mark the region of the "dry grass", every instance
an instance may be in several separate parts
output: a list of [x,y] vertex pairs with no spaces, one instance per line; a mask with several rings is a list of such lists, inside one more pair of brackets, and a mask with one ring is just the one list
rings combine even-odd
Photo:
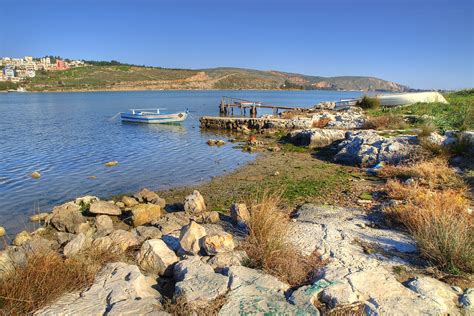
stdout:
[[180,316],[184,315],[188,316],[211,316],[218,315],[221,309],[227,301],[226,295],[222,295],[208,302],[205,306],[197,307],[192,305],[192,302],[188,302],[182,297],[178,297],[173,300],[169,299],[165,299],[163,306],[165,311],[174,316]]
[[378,175],[384,178],[399,178],[403,179],[412,178],[416,180],[420,185],[426,186],[432,189],[441,189],[446,188],[461,189],[465,189],[466,185],[461,176],[456,173],[454,169],[450,167],[446,158],[441,157],[437,157],[430,160],[422,160],[412,164],[398,165],[387,165],[379,171]]
[[387,213],[406,227],[413,236],[417,243],[422,255],[440,268],[454,274],[465,272],[470,273],[474,272],[474,217],[466,211],[469,203],[465,196],[465,191],[461,189],[452,189],[434,190],[415,183],[407,186],[395,180],[389,180],[386,185],[388,194],[392,198],[404,200],[404,203],[388,208]]
[[366,120],[364,124],[363,129],[374,129],[378,130],[395,129],[405,129],[407,126],[402,117],[391,114],[380,116],[374,117],[370,117]]
[[423,124],[419,127],[420,129],[418,133],[418,137],[422,138],[423,137],[427,137],[431,135],[431,133],[435,132],[437,129],[436,125],[433,125],[435,124],[431,122]]
[[331,120],[330,118],[321,118],[321,119],[317,121],[313,121],[312,126],[314,128],[322,128],[326,127]]
[[260,268],[292,286],[296,286],[308,283],[311,279],[315,270],[323,265],[317,253],[307,256],[304,255],[289,242],[287,237],[290,229],[288,213],[281,210],[278,207],[280,203],[280,195],[266,192],[260,192],[255,198],[253,202],[249,203],[251,217],[248,224],[249,234],[244,244],[244,248],[249,258],[248,265],[254,268]]
[[105,252],[90,251],[82,253],[80,257],[67,259],[63,259],[60,255],[54,252],[44,253],[32,253],[27,256],[27,260],[25,264],[15,266],[12,272],[4,278],[0,280],[0,313],[11,315],[24,315],[29,314],[43,307],[57,299],[62,295],[66,293],[80,290],[92,284],[97,273],[105,263],[115,260],[115,256]]

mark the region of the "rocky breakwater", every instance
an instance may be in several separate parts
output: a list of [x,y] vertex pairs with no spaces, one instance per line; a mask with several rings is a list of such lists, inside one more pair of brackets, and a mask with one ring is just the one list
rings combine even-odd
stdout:
[[253,118],[217,117],[210,117],[206,116],[200,118],[200,122],[201,128],[212,129],[235,131],[246,133],[252,130],[261,131],[267,129],[298,129],[311,127],[312,122],[310,118],[286,119],[269,117]]

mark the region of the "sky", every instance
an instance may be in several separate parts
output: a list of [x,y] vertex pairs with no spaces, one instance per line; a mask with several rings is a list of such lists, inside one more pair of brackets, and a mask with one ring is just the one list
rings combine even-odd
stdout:
[[224,66],[283,71],[322,76],[338,76],[351,75],[372,76],[422,89],[456,89],[474,87],[474,0],[286,0],[218,0],[161,0],[0,0],[0,56],[21,57],[27,55],[38,57],[50,55],[89,60],[116,60],[127,63],[174,68],[207,68]]

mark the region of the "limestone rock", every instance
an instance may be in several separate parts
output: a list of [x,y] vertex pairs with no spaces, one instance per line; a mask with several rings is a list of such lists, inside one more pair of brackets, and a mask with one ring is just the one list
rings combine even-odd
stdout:
[[159,239],[151,239],[144,242],[137,256],[137,261],[140,267],[145,271],[154,273],[160,275],[172,275],[172,270],[173,264],[179,260],[175,253],[169,248],[163,240]]
[[137,237],[140,243],[142,243],[147,240],[150,239],[160,239],[163,235],[159,229],[155,227],[151,226],[139,226],[135,228],[132,231]]
[[140,226],[151,222],[163,216],[165,212],[161,208],[159,205],[151,204],[140,204],[133,206],[131,211],[132,213],[132,221],[134,227]]
[[184,204],[184,208],[185,212],[192,213],[190,214],[204,212],[206,209],[206,207],[204,199],[200,193],[199,191],[195,190],[194,189],[193,194],[189,195],[185,198]]
[[30,234],[26,231],[21,231],[23,232],[18,233],[14,239],[12,243],[16,246],[21,246],[25,243],[32,238]]
[[174,272],[175,279],[178,281],[175,286],[175,295],[183,299],[192,306],[205,306],[210,301],[227,292],[228,277],[214,272],[213,268],[196,258],[192,258],[181,261],[175,265]]
[[31,216],[30,217],[30,221],[35,222],[42,221],[46,221],[48,219],[49,215],[49,213],[48,213],[42,212],[44,213],[35,214]]
[[138,204],[139,203],[135,198],[126,196],[123,196],[122,199],[122,201],[126,207],[132,207]]
[[2,237],[6,235],[6,231],[5,228],[0,226],[0,237]]
[[227,301],[218,314],[221,315],[278,314],[281,315],[296,315],[305,311],[300,309],[296,306],[291,304],[285,299],[285,292],[290,286],[271,276],[252,269],[240,266],[231,266],[226,273],[229,277],[229,287],[230,291],[227,295]]
[[152,315],[167,315],[162,309],[160,293],[152,287],[157,283],[153,278],[144,276],[140,271],[137,266],[119,262],[121,263],[111,263],[105,266],[91,287],[78,293],[64,295],[52,304],[38,311],[35,315]]
[[459,301],[462,307],[469,313],[474,313],[474,288],[469,288],[467,289],[466,289],[461,297],[460,297]]
[[307,146],[311,148],[321,148],[330,145],[334,142],[345,138],[345,130],[332,129],[312,128],[313,129],[298,130],[290,132],[288,136],[289,141],[295,145],[300,146]]
[[87,221],[76,226],[76,233],[83,233],[88,236],[92,234],[94,232],[91,230],[91,226]]
[[204,221],[204,222],[209,223],[216,223],[220,221],[220,217],[218,212],[214,211],[210,211],[212,212],[204,212],[202,216]]
[[206,236],[206,231],[204,227],[200,225],[193,221],[191,221],[189,225],[184,226],[181,230],[179,240],[181,247],[185,252],[192,254],[198,254],[200,250],[200,241],[202,237]]
[[53,249],[57,249],[59,248],[59,244],[55,241],[44,238],[39,235],[32,235],[31,238],[24,242],[21,247],[24,249],[25,253],[36,253],[45,254],[53,250]]
[[96,217],[95,226],[98,234],[104,236],[109,234],[113,232],[114,228],[112,219],[107,215],[100,215]]
[[321,295],[321,299],[324,303],[328,304],[329,307],[333,308],[340,305],[345,305],[354,303],[358,301],[358,298],[347,281],[343,283],[336,283],[327,287],[322,291]]
[[66,257],[71,257],[78,254],[79,253],[89,247],[92,242],[92,240],[82,233],[80,233],[72,240],[68,243],[66,245],[64,248],[63,252]]
[[99,198],[95,196],[89,195],[85,195],[87,196],[80,197],[75,199],[75,204],[82,207],[88,207],[93,202],[99,200]]
[[94,201],[90,206],[89,211],[90,213],[95,214],[100,214],[111,215],[116,216],[121,215],[122,212],[120,208],[114,204],[111,203],[106,201]]
[[230,211],[233,223],[239,226],[244,227],[245,227],[248,222],[250,219],[250,214],[245,203],[233,203],[230,208]]
[[117,249],[120,253],[125,251],[130,247],[139,245],[139,241],[135,235],[131,232],[123,230],[116,230],[109,235],[111,239],[113,244]]
[[133,196],[141,203],[149,203],[158,205],[162,208],[164,209],[166,205],[166,201],[162,198],[159,197],[158,194],[145,188]]
[[456,292],[452,290],[450,286],[442,282],[430,277],[424,276],[420,276],[408,282],[408,288],[438,304],[441,310],[449,311],[456,310],[456,304],[454,303],[458,301],[458,296]]
[[238,266],[242,265],[243,262],[248,259],[246,252],[242,250],[238,250],[240,251],[235,251],[223,253],[219,253],[214,256],[210,257],[207,262],[212,268],[217,269],[221,269],[226,268],[237,265]]
[[50,221],[53,226],[59,231],[73,233],[77,233],[78,225],[86,221],[84,217],[80,211],[80,207],[74,203],[70,202],[61,205],[53,208],[52,215]]
[[59,245],[62,245],[70,241],[75,238],[76,235],[71,233],[63,232],[59,232],[59,231],[55,233],[55,238]]
[[219,234],[207,235],[203,237],[202,242],[202,246],[205,252],[209,255],[215,255],[219,253],[223,253],[232,251],[235,246],[233,238],[231,234],[227,233],[221,233]]
[[183,226],[189,224],[190,216],[184,212],[173,212],[171,213],[167,213],[163,216],[156,220],[152,222],[152,225],[160,229],[163,235],[171,234],[177,231],[179,232]]
[[112,239],[108,236],[103,236],[98,238],[97,238],[92,241],[91,247],[96,250],[100,251],[104,251],[113,250],[113,244]]

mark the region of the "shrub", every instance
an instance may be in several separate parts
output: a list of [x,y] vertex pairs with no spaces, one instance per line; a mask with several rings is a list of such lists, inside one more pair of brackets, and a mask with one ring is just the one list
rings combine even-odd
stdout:
[[26,315],[47,305],[65,293],[76,291],[91,285],[97,273],[105,263],[114,260],[114,256],[106,252],[91,251],[83,253],[80,257],[74,258],[64,259],[58,254],[54,252],[44,253],[32,253],[27,256],[26,264],[22,265],[15,265],[13,271],[0,280],[0,313],[12,315]]
[[363,129],[376,129],[380,130],[391,129],[403,129],[407,127],[407,125],[401,116],[394,115],[392,114],[387,114],[389,115],[385,115],[376,117],[370,117],[366,120],[364,124]]
[[454,169],[449,166],[447,159],[440,157],[432,159],[419,161],[413,164],[396,165],[385,165],[378,173],[378,175],[384,178],[400,178],[404,179],[411,178],[415,179],[420,184],[426,186],[432,189],[441,189],[446,188],[461,189],[465,189],[466,185],[461,177],[456,173]]
[[435,191],[421,186],[417,183],[407,186],[390,179],[387,183],[387,190],[390,197],[397,199],[404,199],[403,203],[387,209],[387,213],[392,216],[395,220],[406,227],[415,239],[422,255],[445,271],[456,274],[462,271],[469,273],[474,272],[474,223],[473,216],[467,212],[468,203],[463,190],[447,189],[440,191]]
[[436,124],[435,126],[434,123],[430,122],[428,122],[421,125],[418,134],[417,134],[419,138],[431,136],[430,135],[437,130]]
[[377,109],[381,107],[380,100],[376,98],[374,98],[367,96],[364,95],[361,100],[357,101],[356,105],[364,109]]
[[311,280],[313,272],[323,264],[317,253],[307,256],[303,255],[297,248],[287,240],[290,228],[288,214],[278,209],[281,195],[265,191],[258,194],[253,202],[249,203],[250,207],[250,219],[248,223],[249,234],[243,245],[249,258],[248,265],[253,268],[259,268],[277,277],[281,280],[293,286],[305,284]]

